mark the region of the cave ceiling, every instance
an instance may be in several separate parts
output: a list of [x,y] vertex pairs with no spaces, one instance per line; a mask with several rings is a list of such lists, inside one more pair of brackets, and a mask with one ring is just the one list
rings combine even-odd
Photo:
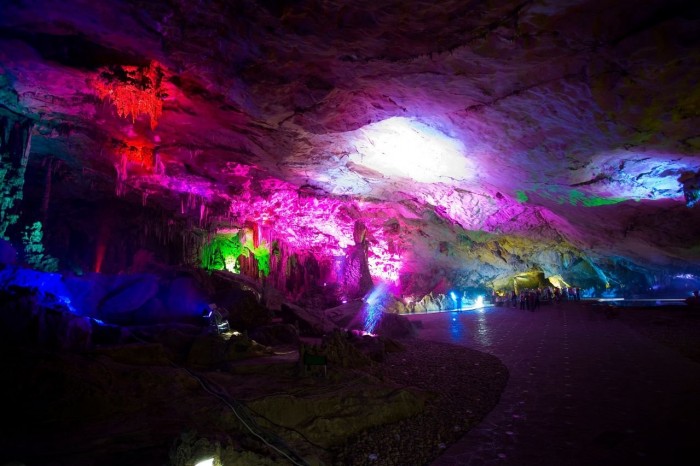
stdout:
[[0,7],[0,106],[5,114],[26,116],[34,122],[30,159],[52,159],[66,167],[64,196],[118,196],[163,206],[177,216],[191,216],[197,220],[265,223],[298,248],[325,248],[335,254],[353,241],[353,223],[360,218],[367,225],[375,256],[436,257],[459,264],[477,232],[504,237],[484,262],[500,257],[505,264],[531,253],[520,269],[563,244],[592,260],[616,256],[639,266],[699,267],[700,257],[700,210],[688,200],[700,167],[700,3],[689,1],[568,0],[504,1],[289,0],[285,1],[37,1],[4,1]]

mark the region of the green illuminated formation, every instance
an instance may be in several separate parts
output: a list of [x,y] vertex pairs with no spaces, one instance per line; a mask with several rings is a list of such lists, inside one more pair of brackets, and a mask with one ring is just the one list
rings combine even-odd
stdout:
[[17,223],[19,219],[18,205],[23,198],[24,178],[29,155],[32,124],[30,120],[17,120],[0,115],[0,238],[10,240],[6,233],[9,226]]
[[239,239],[238,234],[234,233],[228,234],[218,234],[211,239],[211,241],[203,246],[201,254],[201,267],[208,270],[228,270],[232,272],[237,272],[236,259],[241,255],[245,253],[245,250]]
[[519,190],[517,191],[516,192],[516,200],[521,203],[524,203],[528,201],[528,197],[524,191],[523,190]]
[[27,226],[23,234],[22,241],[24,245],[25,255],[25,262],[33,268],[39,270],[50,272],[58,271],[58,260],[46,254],[42,243],[43,235],[41,222],[36,221],[31,227]]
[[270,271],[270,251],[266,244],[261,245],[256,248],[250,240],[242,244],[238,233],[222,233],[214,236],[211,241],[204,245],[201,252],[201,267],[208,270],[226,270],[236,273],[240,272],[238,262],[239,256],[249,257],[251,253],[255,258],[257,262],[259,272],[264,276],[268,275]]
[[572,190],[569,194],[569,200],[570,204],[575,206],[580,204],[586,207],[593,207],[616,204],[628,200],[627,198],[618,198],[616,197],[606,198],[595,196],[587,196],[583,193],[577,190]]
[[249,241],[246,245],[246,248],[249,248],[251,252],[257,261],[259,271],[263,276],[267,276],[270,272],[270,249],[264,244],[262,244],[257,248],[252,247],[252,242]]

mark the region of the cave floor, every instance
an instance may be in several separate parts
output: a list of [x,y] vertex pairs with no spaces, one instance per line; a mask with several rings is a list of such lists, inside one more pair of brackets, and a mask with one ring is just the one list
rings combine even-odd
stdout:
[[583,302],[563,302],[542,307],[534,312],[507,307],[492,307],[482,311],[450,312],[409,316],[413,322],[420,321],[418,338],[461,345],[495,355],[508,367],[510,378],[498,404],[483,421],[445,451],[431,466],[474,465],[671,465],[700,464],[700,448],[697,440],[700,433],[700,364],[665,343],[682,341],[681,334],[692,344],[699,345],[700,311],[671,309],[659,310],[624,309],[612,311]]

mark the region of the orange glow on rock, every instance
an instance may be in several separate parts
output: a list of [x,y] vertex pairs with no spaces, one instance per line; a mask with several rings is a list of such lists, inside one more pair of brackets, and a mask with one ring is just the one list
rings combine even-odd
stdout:
[[133,66],[121,66],[121,73],[106,71],[100,74],[100,79],[94,82],[94,87],[99,97],[103,99],[109,98],[114,104],[119,115],[125,118],[130,116],[134,122],[140,115],[149,115],[151,129],[155,129],[158,120],[162,114],[162,101],[165,95],[161,85],[163,74],[163,69],[157,62],[153,61],[148,68]]
[[116,155],[125,157],[128,162],[139,165],[148,170],[152,170],[155,164],[155,152],[154,145],[148,141],[143,139],[135,139],[137,140],[124,141],[120,147],[116,149]]

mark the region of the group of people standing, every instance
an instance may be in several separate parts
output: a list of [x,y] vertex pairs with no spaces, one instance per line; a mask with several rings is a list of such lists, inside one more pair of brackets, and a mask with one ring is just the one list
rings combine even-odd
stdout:
[[560,302],[563,300],[569,300],[580,301],[581,293],[578,287],[551,287],[520,290],[519,295],[514,289],[511,293],[511,301],[512,307],[518,307],[519,302],[520,309],[533,311],[539,308],[542,302]]

